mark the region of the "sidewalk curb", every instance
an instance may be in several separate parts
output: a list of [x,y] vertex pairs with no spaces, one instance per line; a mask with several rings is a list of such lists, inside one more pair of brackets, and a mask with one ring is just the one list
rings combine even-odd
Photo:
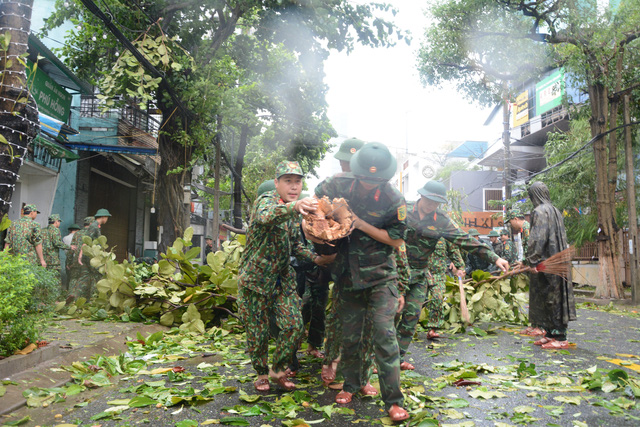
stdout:
[[[49,388],[62,386],[71,380],[71,373],[64,371],[53,371],[49,369],[63,365],[69,365],[77,361],[83,361],[92,357],[97,354],[112,355],[127,351],[126,338],[139,332],[145,337],[157,331],[169,331],[167,327],[157,324],[148,325],[134,324],[131,329],[124,330],[112,337],[101,340],[89,346],[65,351],[59,348],[59,342],[55,349],[52,344],[34,351],[40,353],[21,356],[20,359],[9,358],[5,361],[17,361],[16,367],[31,365],[27,370],[15,369],[6,376],[0,378],[18,382],[19,386],[7,385],[5,394],[0,400],[0,416],[13,412],[26,404],[26,399],[21,395],[24,390],[31,387]],[[47,352],[41,351],[49,346],[53,348]],[[3,371],[10,371],[10,367],[6,367]],[[37,357],[32,359],[28,357],[33,355]],[[45,358],[52,355],[53,357]]]

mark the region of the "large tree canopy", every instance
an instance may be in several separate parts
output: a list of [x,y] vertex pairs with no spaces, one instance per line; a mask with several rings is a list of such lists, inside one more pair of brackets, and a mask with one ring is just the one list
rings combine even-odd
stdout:
[[598,236],[601,270],[601,285],[596,293],[600,297],[623,298],[619,269],[619,247],[620,227],[616,220],[616,185],[618,174],[617,145],[617,132],[606,132],[618,125],[619,94],[627,87],[626,93],[636,93],[640,28],[640,3],[636,1],[622,1],[617,8],[600,8],[596,0],[532,0],[457,0],[441,2],[431,8],[433,23],[427,30],[427,36],[419,55],[419,67],[424,84],[438,84],[445,80],[455,81],[461,93],[486,104],[508,96],[509,83],[524,83],[549,69],[562,67],[571,74],[575,82],[589,97],[588,105],[590,129],[596,171],[595,184]]
[[[57,1],[55,13],[47,20],[47,28],[53,28],[70,19],[75,26],[69,34],[62,52],[68,64],[82,77],[96,83],[104,97],[106,106],[117,105],[118,97],[135,98],[141,106],[161,109],[163,121],[159,144],[162,162],[158,172],[160,220],[164,230],[162,241],[165,245],[183,232],[188,216],[181,201],[182,189],[192,165],[203,157],[213,162],[211,144],[220,144],[226,167],[232,174],[236,196],[240,194],[244,157],[250,142],[260,144],[253,152],[277,150],[284,156],[298,158],[309,169],[313,168],[326,150],[326,142],[334,133],[326,116],[325,89],[323,82],[323,63],[331,49],[351,51],[356,43],[385,47],[404,37],[387,19],[394,12],[386,4],[356,4],[343,0],[235,0],[180,1],[172,0],[144,1],[105,0],[97,4],[91,0]],[[126,41],[131,41],[134,45],[125,51]]]

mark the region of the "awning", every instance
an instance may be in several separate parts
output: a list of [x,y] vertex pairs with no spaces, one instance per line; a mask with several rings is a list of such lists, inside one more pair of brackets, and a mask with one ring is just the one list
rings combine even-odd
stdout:
[[147,155],[151,156],[159,154],[157,148],[148,148],[133,146],[112,145],[94,144],[72,143],[65,143],[66,148],[82,151],[104,152],[128,154]]
[[78,131],[70,127],[63,122],[47,115],[39,111],[39,120],[41,127],[41,131],[47,134],[55,139],[59,137],[66,141],[66,137],[69,135],[75,135],[79,133]]
[[69,162],[79,159],[80,157],[79,155],[66,148],[60,144],[40,135],[35,138],[34,143],[38,145],[43,146],[49,153],[53,158],[60,158],[64,159]]

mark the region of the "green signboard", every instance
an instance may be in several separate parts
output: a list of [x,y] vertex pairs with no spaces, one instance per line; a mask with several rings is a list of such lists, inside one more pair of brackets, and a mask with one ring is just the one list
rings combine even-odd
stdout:
[[52,79],[41,69],[36,69],[35,74],[33,72],[34,64],[29,61],[27,63],[27,74],[29,87],[32,95],[35,99],[39,109],[42,113],[66,123],[68,120],[70,111],[72,96]]
[[562,68],[553,71],[547,78],[536,84],[536,115],[540,115],[560,105],[565,94],[564,71]]

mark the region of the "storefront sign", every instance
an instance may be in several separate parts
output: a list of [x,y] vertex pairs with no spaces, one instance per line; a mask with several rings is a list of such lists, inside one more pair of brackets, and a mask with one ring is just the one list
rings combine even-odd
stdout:
[[513,111],[513,127],[519,126],[525,123],[529,120],[528,92],[526,91],[517,96]]
[[39,110],[49,116],[66,123],[69,118],[72,95],[59,85],[42,70],[37,68],[34,75],[34,64],[28,61],[27,72],[28,82],[30,90],[37,103]]
[[561,105],[564,94],[564,69],[559,69],[554,71],[551,75],[537,84],[536,85],[536,115],[540,115],[560,105]]
[[502,213],[498,212],[462,212],[463,226],[461,227],[464,231],[468,232],[470,228],[475,228],[482,235],[488,234],[492,229],[505,227],[504,225]]

